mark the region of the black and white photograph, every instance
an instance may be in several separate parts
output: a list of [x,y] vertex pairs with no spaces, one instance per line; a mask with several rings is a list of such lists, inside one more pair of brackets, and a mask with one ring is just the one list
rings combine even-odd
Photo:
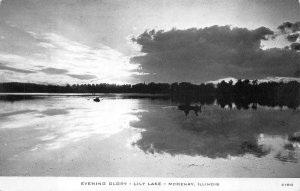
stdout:
[[300,0],[294,0],[13,0],[0,0],[0,177],[101,177],[212,178],[300,178]]

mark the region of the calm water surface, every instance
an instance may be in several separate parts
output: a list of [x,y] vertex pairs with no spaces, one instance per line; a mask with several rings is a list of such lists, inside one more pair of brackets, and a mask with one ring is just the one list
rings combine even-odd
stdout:
[[167,99],[158,99],[117,95],[100,95],[104,99],[97,103],[92,100],[95,96],[31,95],[25,99],[0,100],[0,175],[5,176],[123,176],[196,177],[300,177],[300,145],[297,138],[300,134],[300,114],[299,109],[293,110],[282,108],[259,107],[254,110],[239,110],[234,107],[223,109],[217,105],[203,105],[197,117],[192,110],[186,117],[184,112],[178,109],[177,104]]

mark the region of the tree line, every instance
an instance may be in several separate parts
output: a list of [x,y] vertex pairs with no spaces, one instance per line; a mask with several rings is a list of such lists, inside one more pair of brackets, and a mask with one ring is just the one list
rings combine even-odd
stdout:
[[147,84],[145,83],[117,85],[118,84],[95,84],[51,85],[28,83],[19,83],[15,82],[5,83],[0,83],[0,92],[5,93],[85,93],[139,93],[162,94],[167,94],[173,99],[184,103],[199,102],[202,104],[212,104],[216,99],[220,106],[224,107],[226,106],[231,107],[233,102],[238,107],[246,109],[249,107],[255,108],[257,104],[271,106],[287,106],[291,108],[295,108],[299,106],[300,96],[300,83],[293,81],[287,83],[279,82],[266,82],[260,83],[256,80],[240,80],[235,83],[231,81],[227,82],[223,81],[215,85],[210,83],[206,84],[194,84],[186,82],[167,84],[169,83],[156,83],[152,82]]

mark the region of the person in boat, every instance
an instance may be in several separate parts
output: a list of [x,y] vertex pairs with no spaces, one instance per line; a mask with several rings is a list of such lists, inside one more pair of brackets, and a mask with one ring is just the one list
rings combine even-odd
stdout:
[[95,102],[100,102],[100,98],[98,97],[97,97],[93,99]]

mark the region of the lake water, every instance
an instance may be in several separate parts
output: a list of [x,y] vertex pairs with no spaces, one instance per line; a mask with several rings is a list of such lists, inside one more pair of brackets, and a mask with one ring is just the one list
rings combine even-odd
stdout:
[[182,111],[178,109],[177,104],[167,99],[153,98],[138,96],[126,96],[120,95],[100,95],[103,99],[99,102],[93,102],[95,96],[55,95],[33,95],[17,99],[0,99],[0,176],[100,176],[135,177],[145,176],[150,177],[300,177],[300,145],[297,139],[292,139],[300,135],[300,114],[299,109],[294,110],[283,108],[258,107],[257,109],[240,110],[236,108],[222,108],[215,104],[209,105],[203,105],[197,117],[192,110],[187,115]]

